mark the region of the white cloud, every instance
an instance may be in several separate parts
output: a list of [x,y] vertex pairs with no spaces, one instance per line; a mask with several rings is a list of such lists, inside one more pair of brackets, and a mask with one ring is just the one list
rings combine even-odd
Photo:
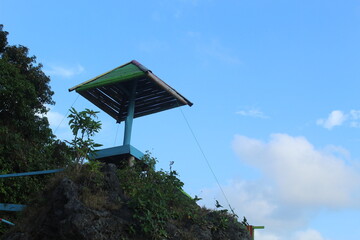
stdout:
[[355,121],[351,121],[350,124],[351,127],[356,128],[360,128],[360,122]]
[[350,110],[347,114],[342,111],[338,110],[334,110],[329,114],[328,118],[324,119],[319,119],[315,122],[319,125],[325,128],[330,129],[331,129],[336,126],[340,126],[346,124],[344,123],[348,122],[350,127],[356,128],[360,128],[360,110]]
[[[59,127],[63,128],[66,127],[67,127],[67,123],[66,123],[64,115],[58,112],[52,110],[48,108],[48,112],[45,114],[36,114],[37,116],[42,117],[47,117],[50,127],[54,130]],[[49,107],[48,104],[47,107]]]
[[295,240],[325,240],[319,232],[313,229],[309,229],[305,231],[300,231],[295,234],[294,239]]
[[352,121],[353,120],[359,120],[360,118],[360,110],[351,110],[350,113]]
[[69,78],[75,75],[82,74],[80,73],[84,72],[84,67],[78,64],[77,66],[68,68],[61,66],[49,66],[49,69],[44,70],[44,71],[47,75],[54,76],[58,76],[62,77]]
[[360,190],[359,179],[360,181],[360,175],[353,170],[351,166],[346,165],[345,161],[337,156],[314,148],[314,146],[303,137],[294,137],[284,134],[273,134],[270,141],[267,143],[254,139],[239,135],[235,136],[233,143],[234,150],[241,159],[249,164],[262,170],[265,176],[275,183],[276,190],[283,201],[289,204],[297,205],[310,206],[345,207],[356,205],[356,202],[360,199],[354,199],[353,195]]
[[[297,229],[301,228],[306,224],[308,217],[308,211],[303,208],[295,208],[281,201],[276,191],[276,187],[272,185],[271,181],[267,179],[249,181],[236,179],[230,182],[222,187],[232,207],[238,215],[241,221],[242,216],[246,216],[249,223],[256,226],[266,226],[266,234],[273,233],[280,233],[285,229],[288,231],[294,231]],[[199,203],[205,205],[211,208],[215,205],[211,199],[216,198],[226,208],[226,201],[220,191],[215,187],[212,189],[204,189],[201,196],[204,200]],[[265,230],[259,230],[260,232]]]
[[242,116],[245,116],[257,118],[264,118],[262,119],[270,118],[264,114],[264,113],[259,110],[255,109],[251,109],[249,110],[241,110],[237,112],[236,113]]
[[[259,222],[269,218],[278,207],[273,201],[272,196],[273,192],[271,187],[265,186],[259,187],[258,182],[242,181],[233,181],[224,187],[224,189],[228,196],[231,200],[230,203],[240,203],[241,205],[247,207],[241,207],[241,212],[247,216],[251,216],[251,220],[255,222]],[[236,210],[240,207],[238,204],[234,206]]]
[[[240,221],[245,215],[250,225],[261,226],[265,226],[265,230],[255,230],[256,239],[263,240],[289,240],[286,236],[289,232],[293,232],[300,228],[304,227],[309,217],[308,211],[306,211],[302,208],[295,208],[292,206],[288,206],[280,201],[274,189],[269,182],[260,180],[256,181],[233,180],[222,187],[232,207],[238,215]],[[204,199],[199,203],[205,205],[211,208],[215,205],[211,199],[215,198],[226,208],[226,201],[217,187],[216,188],[203,190],[201,197]],[[286,232],[284,234],[284,228]]]
[[58,112],[52,111],[50,110],[46,115],[50,124],[50,125],[54,130],[59,127],[64,128],[65,128],[67,127],[67,123],[64,115]]
[[350,121],[351,119],[350,126],[352,127],[359,128],[360,126],[360,110],[351,110],[350,113]]
[[36,114],[40,117],[47,117],[50,126],[57,138],[63,140],[69,140],[73,138],[72,133],[68,124],[67,118],[62,114],[58,112],[50,110],[45,114]]
[[[326,240],[317,229],[298,230],[307,228],[310,222],[320,209],[335,210],[360,207],[360,174],[355,165],[348,165],[350,155],[348,151],[341,147],[330,145],[318,150],[305,137],[295,137],[284,134],[272,134],[269,141],[263,141],[239,135],[235,136],[232,145],[240,160],[260,170],[261,174],[260,178],[251,181],[247,180],[234,179],[222,186],[228,200],[241,220],[244,215],[252,225],[265,226],[264,230],[255,230],[256,239],[263,240]],[[200,203],[210,207],[214,206],[212,199],[217,199],[225,207],[226,202],[219,189],[214,187],[213,189],[204,189],[201,197],[205,199]]]
[[324,152],[338,157],[345,160],[350,159],[351,155],[349,151],[346,149],[340,146],[330,145],[328,145],[324,147]]
[[317,120],[317,124],[323,126],[324,128],[331,129],[336,126],[340,126],[341,125],[346,121],[347,117],[342,111],[338,110],[333,110],[329,115],[327,119],[319,119]]

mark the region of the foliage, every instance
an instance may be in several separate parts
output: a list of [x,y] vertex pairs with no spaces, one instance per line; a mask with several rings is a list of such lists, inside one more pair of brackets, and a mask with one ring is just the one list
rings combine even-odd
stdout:
[[[158,161],[148,153],[141,159],[151,166],[144,171],[144,167],[138,163],[133,167],[124,168],[117,171],[125,193],[129,197],[128,206],[133,212],[134,224],[129,226],[128,233],[137,236],[141,233],[147,239],[163,239],[172,238],[169,234],[169,224],[176,226],[178,236],[183,239],[195,239],[192,237],[197,235],[197,231],[210,230],[215,239],[227,239],[227,232],[241,229],[245,231],[244,225],[238,222],[236,215],[231,214],[216,201],[216,206],[218,210],[214,211],[204,208],[200,208],[195,202],[201,199],[196,196],[193,199],[182,190],[183,184],[178,178],[177,172],[171,168],[174,162],[170,162],[170,171],[155,171],[155,163]],[[196,231],[190,227],[195,225],[198,227]]]
[[[98,133],[101,128],[101,122],[95,120],[98,112],[88,109],[84,109],[86,110],[79,112],[75,109],[71,107],[69,117],[70,119],[69,124],[75,138],[69,143],[74,152],[74,163],[81,166],[85,160],[94,161],[91,157],[93,157],[95,152],[95,148],[103,145],[97,143],[96,144],[92,138],[97,132]],[[92,163],[92,165],[96,166],[96,163]]]
[[[143,159],[150,166],[145,172],[139,164],[133,167],[129,167],[119,170],[119,177],[125,192],[130,198],[128,205],[134,210],[134,217],[138,223],[138,225],[130,227],[130,232],[135,232],[139,230],[153,239],[162,239],[166,237],[167,233],[165,228],[170,219],[187,219],[191,217],[197,207],[194,200],[188,197],[182,190],[183,184],[177,177],[177,172],[172,169],[168,172],[162,170],[155,171],[156,158],[151,157],[148,152]],[[136,226],[141,226],[138,230]]]
[[[70,153],[69,149],[65,143],[55,139],[48,122],[47,118],[43,116],[47,111],[46,104],[54,104],[52,97],[53,93],[50,88],[49,84],[50,80],[42,70],[42,65],[36,63],[36,56],[28,56],[29,50],[23,46],[12,46],[8,45],[7,38],[8,33],[2,30],[4,26],[0,25],[0,165],[1,167],[0,174],[19,172],[24,172],[58,168],[67,165],[70,157]],[[31,194],[43,188],[48,176],[9,178],[0,180],[0,198],[2,203],[16,203],[25,204]],[[2,212],[0,216],[6,218],[7,213]],[[0,224],[0,235],[3,229],[4,224]],[[14,216],[11,216],[7,219],[14,221]]]

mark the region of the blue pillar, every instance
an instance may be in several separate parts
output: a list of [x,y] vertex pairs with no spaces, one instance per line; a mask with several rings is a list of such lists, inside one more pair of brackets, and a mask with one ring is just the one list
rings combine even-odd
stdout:
[[137,83],[135,80],[133,83],[131,94],[129,99],[128,112],[127,116],[125,120],[125,124],[124,137],[123,145],[130,145],[131,135],[133,118],[134,118],[135,103],[136,87]]

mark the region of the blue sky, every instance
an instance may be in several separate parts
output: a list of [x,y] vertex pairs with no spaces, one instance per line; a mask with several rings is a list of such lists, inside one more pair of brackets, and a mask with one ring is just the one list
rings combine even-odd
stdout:
[[[193,107],[181,107],[231,204],[239,216],[245,216],[252,225],[265,225],[265,230],[256,231],[256,240],[330,240],[359,239],[360,231],[357,225],[360,221],[360,110],[358,98],[360,70],[360,1],[312,1],[230,0],[226,1],[206,0],[102,1],[32,1],[0,0],[0,21],[9,33],[9,43],[27,45],[50,77],[56,103],[48,115],[56,135],[63,140],[72,136],[65,124],[58,125],[77,97],[75,92],[68,93],[69,88],[134,59],[140,62],[194,103]],[[214,208],[216,199],[227,205],[179,109],[175,109],[134,120],[132,144],[142,151],[150,150],[159,161],[158,167],[168,169],[169,161],[175,161],[174,168],[178,171],[188,193],[202,197],[201,204]],[[107,147],[122,144],[123,125],[118,126],[111,118],[101,113],[99,117],[104,126],[96,140]],[[74,105],[78,110],[95,107],[79,96]]]

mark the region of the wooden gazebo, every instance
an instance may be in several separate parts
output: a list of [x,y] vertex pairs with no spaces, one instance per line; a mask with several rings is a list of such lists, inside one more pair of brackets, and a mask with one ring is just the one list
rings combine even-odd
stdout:
[[185,105],[193,106],[193,104],[183,96],[159,78],[148,69],[134,60],[69,89],[70,92],[74,90],[115,119],[117,123],[125,122],[124,138],[122,146],[104,149],[97,151],[96,159],[117,164],[126,159],[131,161],[134,159],[139,159],[143,156],[142,152],[138,150],[130,144],[133,118],[140,117]]

